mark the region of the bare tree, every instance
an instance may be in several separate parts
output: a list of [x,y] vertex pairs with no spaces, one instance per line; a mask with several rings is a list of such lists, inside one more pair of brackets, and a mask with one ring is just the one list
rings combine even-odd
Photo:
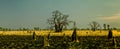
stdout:
[[92,30],[94,31],[99,28],[97,27],[100,27],[100,24],[94,21],[89,24],[90,25]]
[[48,23],[49,23],[51,27],[55,29],[55,32],[60,32],[64,29],[62,28],[67,28],[68,24],[69,26],[70,20],[69,22],[67,18],[70,16],[66,15],[63,14],[57,10],[55,11],[53,11],[52,14],[52,18],[50,18],[48,19]]

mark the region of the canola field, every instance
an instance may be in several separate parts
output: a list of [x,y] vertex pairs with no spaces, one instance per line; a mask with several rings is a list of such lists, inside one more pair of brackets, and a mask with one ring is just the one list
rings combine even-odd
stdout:
[[[64,34],[67,36],[71,36],[73,32],[73,30],[64,30],[61,32],[57,33],[53,31],[47,30],[41,30],[39,31],[0,31],[0,35],[32,35],[33,33],[34,32],[37,34],[35,35],[41,36],[48,35],[50,33],[51,36],[62,36]],[[80,36],[107,36],[108,34],[108,30],[98,30],[94,31],[90,30],[77,30],[77,35]],[[120,31],[118,30],[112,30],[113,34],[113,36],[120,36]]]

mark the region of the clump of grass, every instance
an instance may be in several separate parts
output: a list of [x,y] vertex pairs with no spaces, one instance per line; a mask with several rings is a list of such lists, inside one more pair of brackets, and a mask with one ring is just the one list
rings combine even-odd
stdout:
[[64,32],[63,37],[63,43],[66,43],[66,37]]
[[50,46],[49,43],[48,39],[45,35],[44,38],[44,47],[49,47]]
[[50,47],[49,41],[50,37],[50,33],[46,36],[44,36],[44,47]]
[[117,47],[117,43],[115,38],[113,36],[112,46],[113,45],[115,49]]

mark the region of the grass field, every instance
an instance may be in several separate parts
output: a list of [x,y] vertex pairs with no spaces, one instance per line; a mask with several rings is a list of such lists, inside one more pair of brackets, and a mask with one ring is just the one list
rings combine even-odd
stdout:
[[[114,47],[114,45],[110,44],[106,36],[80,36],[78,37],[79,43],[71,43],[71,37],[67,36],[66,35],[66,40],[64,40],[68,43],[64,43],[63,41],[63,37],[61,36],[51,36],[50,39],[49,43],[50,45],[49,49],[75,49],[73,48],[80,49],[113,49]],[[32,36],[28,36],[24,35],[26,36],[22,36],[8,35],[3,35],[5,36],[0,36],[0,49],[46,49],[44,46],[44,40],[43,36],[37,36],[37,39],[35,40],[32,39]],[[117,48],[119,49],[120,47],[120,42],[119,44],[120,41],[119,37],[115,37],[115,38],[117,41]]]
[[[115,36],[116,41],[116,48],[115,45],[111,45],[113,44],[111,42],[113,41],[109,41],[107,37],[108,33],[108,31],[105,31],[101,30],[103,31],[97,30],[98,31],[83,30],[79,30],[77,31],[78,39],[79,42],[77,43],[72,42],[71,39],[72,39],[71,36],[73,31],[71,30],[63,30],[65,31],[58,33],[53,32],[55,31],[44,30],[40,30],[42,31],[0,31],[0,49],[46,49],[49,47],[44,47],[44,36],[48,37],[47,36],[50,32],[49,45],[50,45],[49,49],[113,49],[115,46],[115,48],[119,49],[120,47],[120,34],[118,30],[114,30],[112,31],[113,33],[114,38]],[[36,34],[36,40],[34,40],[32,34],[33,36],[33,32],[37,33]],[[66,34],[65,35],[65,36],[62,35]]]

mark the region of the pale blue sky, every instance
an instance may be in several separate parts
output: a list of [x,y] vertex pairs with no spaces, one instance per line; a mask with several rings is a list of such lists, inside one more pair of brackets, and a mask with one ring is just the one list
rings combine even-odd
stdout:
[[[120,21],[119,23],[120,19],[119,21],[120,15],[120,0],[0,0],[0,25],[1,27],[14,28],[19,28],[23,27],[27,28],[40,27],[42,29],[47,28],[48,24],[47,26],[47,19],[53,16],[50,15],[52,15],[52,11],[58,10],[63,13],[69,15],[69,20],[71,20],[76,21],[78,29],[79,28],[86,28],[90,27],[88,25],[91,21],[95,21],[101,24],[102,25],[103,23],[110,24],[112,28],[113,27],[120,27]],[[72,28],[72,24],[70,24],[69,28]]]

